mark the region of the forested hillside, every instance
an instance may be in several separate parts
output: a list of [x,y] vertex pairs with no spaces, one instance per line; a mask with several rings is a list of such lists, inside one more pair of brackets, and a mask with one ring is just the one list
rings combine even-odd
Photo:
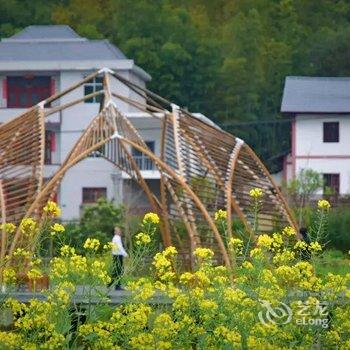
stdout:
[[[149,86],[153,90],[183,106],[187,106],[192,111],[200,111],[221,123],[262,120],[278,118],[283,84],[286,75],[308,75],[333,76],[350,75],[350,2],[333,0],[145,0],[69,0],[65,1],[29,0],[0,0],[0,37],[6,37],[28,25],[53,23],[68,24],[82,35],[91,38],[107,38],[123,50],[128,57],[134,58],[137,63],[152,75],[153,79]],[[282,149],[276,149],[265,157],[279,153]],[[275,140],[278,148],[281,141]],[[258,128],[255,134],[264,129]]]

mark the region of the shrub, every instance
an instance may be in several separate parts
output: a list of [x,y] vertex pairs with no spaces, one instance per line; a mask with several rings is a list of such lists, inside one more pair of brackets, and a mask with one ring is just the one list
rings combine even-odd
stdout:
[[350,212],[349,208],[333,208],[329,215],[328,222],[328,234],[329,246],[342,251],[346,252],[350,250]]
[[[100,198],[97,203],[85,208],[82,215],[80,222],[78,223],[71,222],[66,225],[66,233],[64,237],[64,243],[73,246],[80,254],[83,250],[82,246],[86,238],[92,235],[104,244],[111,241],[113,230],[116,225],[122,226],[124,219],[124,211],[123,207],[116,207],[112,202],[108,201],[104,198]],[[55,245],[53,250],[57,252],[60,246]]]

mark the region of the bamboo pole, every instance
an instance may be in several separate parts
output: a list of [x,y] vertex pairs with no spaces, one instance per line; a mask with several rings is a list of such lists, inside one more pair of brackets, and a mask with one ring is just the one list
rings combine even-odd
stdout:
[[147,149],[143,149],[140,145],[130,140],[124,138],[119,135],[115,135],[114,137],[119,138],[123,142],[125,142],[134,147],[140,151],[145,153],[149,157],[162,169],[169,173],[170,176],[176,180],[193,200],[200,211],[208,223],[210,228],[213,230],[214,234],[219,246],[222,255],[225,262],[226,266],[230,268],[231,266],[230,260],[226,249],[219,232],[212,219],[206,209],[201,202],[197,196],[191,189],[187,184],[185,180],[180,176],[171,168],[167,164],[162,161],[151,152]]

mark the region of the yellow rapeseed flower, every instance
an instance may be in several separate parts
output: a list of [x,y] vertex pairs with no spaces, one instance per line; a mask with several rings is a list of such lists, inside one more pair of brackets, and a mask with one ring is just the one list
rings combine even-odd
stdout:
[[104,250],[111,250],[115,248],[116,248],[116,244],[113,243],[113,242],[110,242],[106,243],[103,247]]
[[40,270],[36,268],[33,268],[27,272],[27,275],[30,280],[36,280],[42,277],[42,274]]
[[262,190],[258,188],[253,188],[255,189],[251,189],[249,193],[250,197],[254,198],[255,199],[259,199],[263,196],[263,192]]
[[97,251],[100,245],[100,241],[98,239],[92,238],[87,238],[83,246],[84,248],[84,249],[88,250]]
[[63,256],[71,256],[75,254],[75,248],[71,247],[68,245],[63,245],[60,249],[60,255]]
[[12,234],[15,231],[16,227],[14,224],[10,223],[5,223],[0,225],[0,230],[5,230],[8,234]]
[[30,254],[30,252],[25,250],[26,249],[21,248],[17,248],[14,252],[13,255],[17,257],[20,257],[29,258]]
[[11,284],[15,283],[16,279],[16,272],[13,268],[7,267],[8,268],[4,268],[2,272],[2,280],[5,285]]
[[198,258],[206,260],[206,259],[210,259],[214,256],[214,252],[211,249],[207,248],[201,248],[199,247],[198,249],[197,247],[193,253]]
[[285,227],[282,231],[282,234],[289,237],[291,236],[295,236],[296,234],[296,232],[294,228],[290,226]]
[[20,227],[20,231],[24,234],[28,236],[34,236],[37,231],[37,223],[31,218],[26,218],[22,220],[19,227]]
[[163,255],[166,257],[172,257],[176,255],[177,255],[178,252],[177,251],[175,247],[174,246],[170,246],[168,247],[163,251]]
[[303,241],[297,241],[294,246],[294,249],[297,250],[303,250],[307,249],[307,243]]
[[143,219],[143,224],[147,224],[150,223],[154,224],[158,224],[160,220],[158,215],[156,213],[150,212],[148,213],[146,213]]
[[309,246],[310,250],[315,253],[322,251],[322,246],[318,243],[320,242],[314,241],[316,242],[311,242]]
[[282,235],[279,233],[273,233],[272,238],[273,236],[273,240],[272,247],[275,251],[280,249],[283,245],[284,244]]
[[152,265],[153,264],[159,273],[163,273],[166,270],[171,267],[171,261],[169,261],[162,253],[158,253],[154,256]]
[[31,267],[40,265],[42,262],[42,260],[40,258],[34,257],[33,258],[30,262],[29,264]]
[[245,261],[242,263],[242,267],[246,269],[252,269],[254,268],[252,263],[248,261]]
[[6,331],[0,331],[0,347],[3,349],[14,349],[18,348],[18,345],[22,342],[23,338],[23,335],[12,332]]
[[330,204],[327,200],[322,199],[318,201],[318,208],[321,209],[326,210],[330,209],[331,205]]
[[65,230],[64,226],[58,223],[56,223],[50,227],[51,231],[51,235],[54,236],[58,233],[62,233],[66,231]]
[[220,209],[216,212],[215,213],[214,217],[215,221],[224,220],[227,218],[227,211]]
[[278,253],[273,257],[273,261],[275,264],[282,265],[287,264],[287,263],[292,261],[295,259],[295,255],[294,252],[293,252],[288,249],[284,249],[283,251]]
[[57,204],[53,201],[48,201],[48,202],[43,209],[44,212],[48,215],[54,217],[59,217],[61,214],[61,210]]
[[70,264],[71,270],[79,274],[87,272],[87,261],[86,257],[79,255],[74,255],[70,257]]
[[270,249],[273,244],[274,239],[268,235],[267,234],[263,234],[259,236],[257,242],[257,247],[266,248],[266,249]]
[[139,232],[135,237],[137,246],[138,245],[146,245],[150,243],[151,242],[151,238],[149,234],[143,232]]
[[241,239],[237,238],[231,238],[228,245],[229,245],[229,248],[235,252],[235,253],[239,255],[243,254],[243,241]]

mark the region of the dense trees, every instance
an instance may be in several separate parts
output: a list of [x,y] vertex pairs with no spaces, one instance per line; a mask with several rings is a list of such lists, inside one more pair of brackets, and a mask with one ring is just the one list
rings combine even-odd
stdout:
[[200,111],[221,122],[264,120],[278,118],[283,84],[286,75],[306,75],[337,76],[350,74],[350,63],[348,59],[350,51],[350,3],[345,0],[182,0],[55,0],[48,1],[39,0],[0,0],[0,36],[7,36],[29,24],[38,23],[67,23],[82,35],[92,38],[108,38],[152,75],[151,89],[194,111]]

